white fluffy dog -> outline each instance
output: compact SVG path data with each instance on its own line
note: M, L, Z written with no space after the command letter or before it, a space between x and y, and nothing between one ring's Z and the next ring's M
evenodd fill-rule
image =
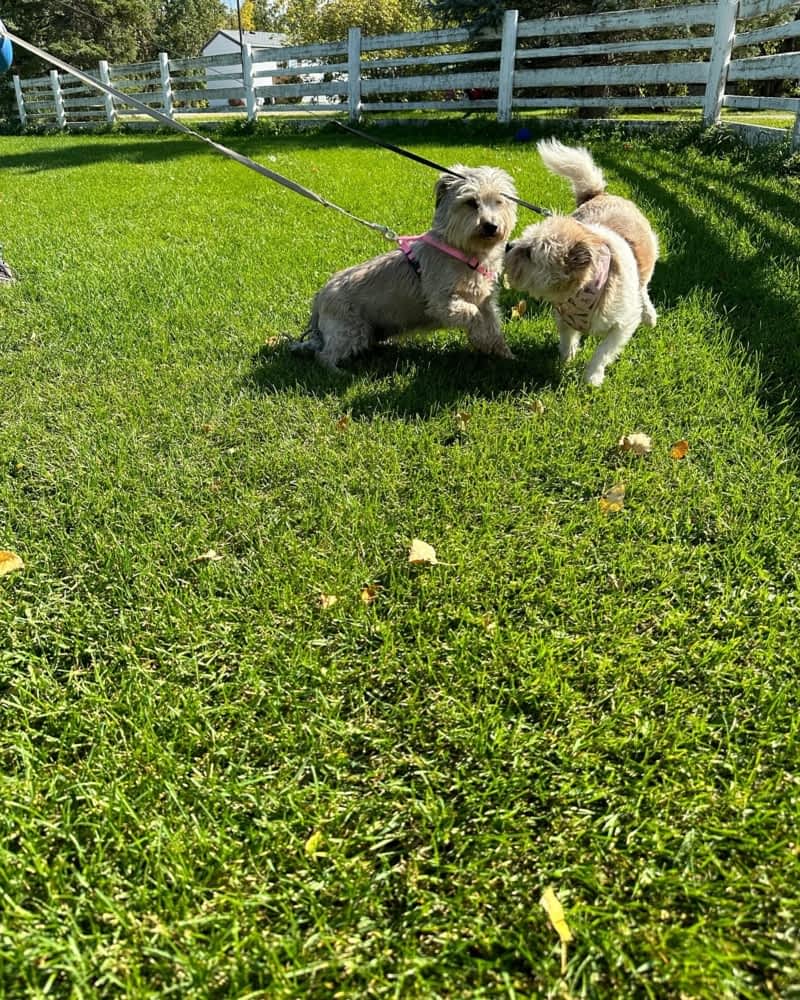
M400 248L336 273L315 296L310 322L303 339L291 345L293 349L313 352L321 364L338 371L338 365L376 343L409 331L442 328L463 328L471 344L479 351L507 358L513 357L500 331L500 320L495 300L496 276L502 267L505 246L516 221L516 203L506 196L516 197L513 181L505 171L490 167L468 168L458 165L439 177L435 187L436 209L430 231L419 236L399 238Z
M585 380L596 387L603 383L606 367L615 360L640 325L655 326L658 317L648 294L648 287L658 255L658 241L647 219L630 200L607 194L604 176L586 149L567 147L554 139L538 142L537 149L548 170L571 181L578 208L570 216L554 215L526 229L519 240L507 247L506 272L510 286L552 303L560 336L561 360L570 362L578 352L582 333L603 337L586 367Z

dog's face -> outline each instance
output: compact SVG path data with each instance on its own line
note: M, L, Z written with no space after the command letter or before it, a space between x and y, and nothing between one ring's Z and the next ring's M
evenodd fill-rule
M449 244L468 253L480 255L507 241L516 223L516 204L505 195L517 196L512 178L504 171L493 167L467 168L457 164L452 169L464 178L443 173L435 187L436 204L434 226Z
M570 217L554 216L526 229L518 240L509 245L505 259L506 274L510 285L531 295L557 304L567 299L584 284L592 269L596 256L603 241Z

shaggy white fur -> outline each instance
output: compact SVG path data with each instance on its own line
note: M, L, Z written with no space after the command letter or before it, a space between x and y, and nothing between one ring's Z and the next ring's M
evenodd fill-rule
M586 149L568 147L555 140L542 141L536 146L548 170L571 181L578 208L570 216L554 215L526 229L520 239L509 245L506 255L506 275L511 286L553 304L560 338L560 352L563 362L573 360L579 348L582 333L603 337L586 367L585 380L598 387L604 380L606 367L616 359L640 325L655 326L658 317L649 296L648 287L658 255L658 241L648 221L635 205L627 199L606 194L605 178Z
M293 349L313 352L318 360L331 369L382 340L413 330L460 327L476 350L508 358L512 355L501 333L494 276L502 267L505 245L516 222L516 204L505 195L517 196L513 182L508 173L493 167L467 168L456 164L451 170L463 177L442 174L435 186L436 209L429 235L472 259L471 264L454 258L432 244L416 240L409 249L415 265L402 250L395 250L336 273L315 296L310 322L303 339L292 345Z

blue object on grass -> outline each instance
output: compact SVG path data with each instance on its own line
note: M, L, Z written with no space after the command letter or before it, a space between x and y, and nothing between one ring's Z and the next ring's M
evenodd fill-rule
M3 36L0 40L0 72L4 72L10 68L13 60L13 49L12 44L9 38ZM0 21L0 29L3 29L2 21Z
M528 127L524 126L519 128L515 134L514 139L518 142L528 142L532 137L532 132Z

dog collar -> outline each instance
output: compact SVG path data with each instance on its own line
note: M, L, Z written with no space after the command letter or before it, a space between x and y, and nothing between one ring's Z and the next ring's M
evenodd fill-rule
M412 245L416 242L422 242L464 263L473 270L475 270L492 281L496 280L496 273L482 265L477 257L469 257L461 251L438 240L429 233L425 233L415 236L397 236L397 243L413 267L418 271L418 264L413 255Z
M594 269L594 273L590 281L583 285L567 300L553 307L561 318L569 327L582 333L588 332L590 328L592 315L597 305L608 279L610 267L611 254L609 248L604 244L599 252L598 259Z

